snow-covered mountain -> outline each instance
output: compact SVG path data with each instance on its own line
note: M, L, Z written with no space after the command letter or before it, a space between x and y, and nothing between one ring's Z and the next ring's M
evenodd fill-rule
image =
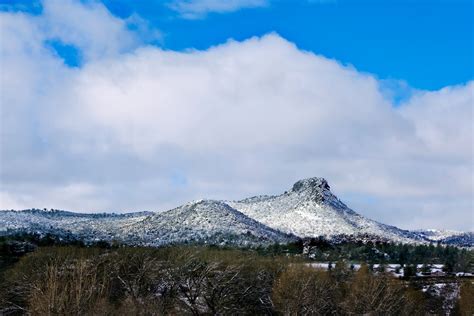
M438 242L449 245L453 245L464 246L468 247L474 245L474 232L465 232L449 230L428 229L426 230L417 230L413 232L427 240Z
M203 200L187 204L166 212L153 215L139 222L134 223L124 228L129 236L133 236L137 243L154 246L172 243L201 242L212 244L220 244L255 245L279 243L286 243L297 240L297 238L270 228L250 218L221 201Z
M0 235L11 235L19 233L30 233L42 235L51 234L67 239L78 239L88 242L116 240L123 243L135 245L158 246L169 244L184 243L203 243L223 245L251 246L266 245L277 243L285 244L297 240L297 237L277 231L250 218L221 201L203 200L189 203L174 209L160 213L145 212L121 214L94 214L76 213L56 210L50 211L46 210L0 211Z
M257 196L238 201L221 201L205 200L189 203L168 211L159 213L143 212L120 214L88 214L59 211L34 210L16 211L0 211L0 235L9 235L23 232L44 234L49 233L83 240L87 242L102 240L107 241L116 240L127 244L157 246L173 243L199 243L235 245L266 245L274 243L288 243L297 239L323 236L334 241L366 239L409 243L420 242L440 241L444 243L466 246L474 246L473 233L429 231L407 231L365 218L348 207L332 193L326 180L322 178L310 178L296 182L288 192L274 196Z
M115 239L123 240L123 228L133 223L142 221L147 217L155 213L149 212L139 212L122 214L108 213L92 214L78 213L56 210L44 210L32 209L34 210L14 211L0 211L0 235L9 235L19 233L32 233L41 235L50 234L80 239L89 242L102 240L107 241Z
M228 204L248 216L272 228L301 237L315 237L322 236L331 237L341 235L368 235L388 240L400 242L411 242L423 240L417 234L365 218L348 207L332 193L326 180L322 178L311 178L297 181L289 192L275 196L261 196L249 198L239 201L229 201Z

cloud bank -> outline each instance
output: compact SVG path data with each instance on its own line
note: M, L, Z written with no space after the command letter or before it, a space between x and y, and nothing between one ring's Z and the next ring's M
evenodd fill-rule
M428 228L473 229L473 104L474 82L435 91L415 91L410 98L396 106L386 93L386 85L375 77L338 62L300 49L277 34L269 34L240 42L232 41L201 51L175 52L144 44L139 33L130 30L126 21L113 16L100 4L50 0L44 2L44 12L37 17L21 13L0 13L1 46L0 209L39 207L68 209L80 211L164 210L197 198L236 199L258 194L282 192L298 179L313 176L326 177L337 195L360 213L375 219L404 228ZM77 47L85 59L81 67L71 68L47 43L52 39Z

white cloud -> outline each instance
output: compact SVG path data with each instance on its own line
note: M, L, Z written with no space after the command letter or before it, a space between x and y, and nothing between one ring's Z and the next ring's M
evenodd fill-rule
M385 84L372 76L342 65L336 61L301 50L276 34L239 42L231 41L204 51L177 52L136 44L123 48L115 41L122 36L133 39L136 35L126 28L125 22L110 15L102 6L86 5L71 2L67 5L79 6L78 11L87 13L113 35L89 33L95 28L67 26L75 30L63 34L48 25L60 25L66 21L47 10L39 17L4 12L1 17L1 105L0 206L7 209L19 206L91 210L163 210L196 198L240 198L250 195L282 192L300 178L324 175L338 195L357 210L378 220L408 228L434 226L440 228L472 229L473 195L473 151L472 111L474 83L448 88L435 92L417 91L404 103L395 108L387 96ZM81 68L70 69L42 43L53 33L81 48L89 58Z
M71 0L47 0L43 2L43 15L41 16L39 25L47 38L58 39L67 44L73 44L83 51L86 58L91 59L113 55L128 51L137 45L138 40L132 32L128 31L126 21L120 19L113 16L106 8L103 4L93 1L82 3Z
M474 128L473 127L473 99L474 83L470 82L466 86L454 87L448 87L435 92L420 92L411 98L400 110L403 116L414 121L416 125L416 135L423 143L426 147L423 153L427 159L433 158L438 160L439 159L447 158L458 159L463 162L467 163L471 162L472 155L467 154L472 146Z
M196 19L201 18L212 12L225 13L236 11L245 8L251 8L262 7L268 5L268 0L174 0L168 4L169 7L180 14L183 18L190 19Z
M103 196L98 196L97 192L101 189L91 184L85 183L71 183L63 186L45 187L36 185L28 187L28 192L12 195L5 192L0 192L0 209L22 209L31 208L33 204L38 206L35 208L43 208L42 206L51 205L51 200L57 205L68 205L72 209L78 211L87 211L93 208L99 209L107 206L108 201L105 201Z

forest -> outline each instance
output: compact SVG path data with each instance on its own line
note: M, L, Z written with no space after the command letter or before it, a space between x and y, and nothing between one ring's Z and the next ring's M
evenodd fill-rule
M363 249L372 249L374 245L321 245L319 241L312 241L313 253L316 248L324 256L337 260L328 272L307 266L312 260L298 253L300 244L289 247L277 246L263 249L230 249L208 246L187 245L158 248L130 247L119 245L98 245L65 244L53 239L42 239L42 243L32 244L30 235L30 241L5 239L0 240L1 257L0 284L0 314L5 315L233 315L358 315L362 314L385 315L471 315L474 311L474 290L473 279L450 276L435 281L409 277L398 279L387 273L373 270L369 261L363 261L358 271L348 268L348 259L340 257L364 253ZM416 259L420 252L432 250L427 260L447 260L446 256L453 260L453 268L463 265L472 265L472 252L436 246L418 249L414 246L392 245L393 249L386 245L384 251L394 256L398 253L409 262Z

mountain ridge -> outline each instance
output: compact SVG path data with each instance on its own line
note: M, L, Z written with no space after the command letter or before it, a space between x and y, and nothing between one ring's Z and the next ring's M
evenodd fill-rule
M56 210L48 210L0 211L0 235L7 235L20 232L35 233L69 234L85 241L103 240L108 241L116 240L129 244L153 246L161 246L167 244L196 242L209 244L251 246L293 242L298 238L313 238L320 237L340 239L342 235L354 238L406 243L422 243L435 242L472 247L474 243L474 234L469 232L438 232L427 230L409 231L368 219L351 209L331 192L328 182L324 178L314 177L296 181L290 190L278 195L261 195L234 201L202 200L190 202L164 212L100 213L79 213Z

